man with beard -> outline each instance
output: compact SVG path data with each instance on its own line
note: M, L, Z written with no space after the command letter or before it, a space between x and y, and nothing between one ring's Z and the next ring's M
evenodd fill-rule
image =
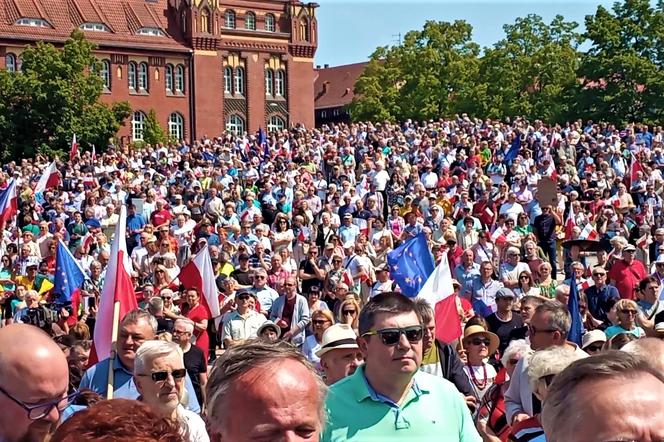
M0 330L0 405L0 442L42 442L56 427L62 411L69 403L71 397L67 396L69 376L66 358L56 343L50 339L48 335L36 327L24 324L14 324Z

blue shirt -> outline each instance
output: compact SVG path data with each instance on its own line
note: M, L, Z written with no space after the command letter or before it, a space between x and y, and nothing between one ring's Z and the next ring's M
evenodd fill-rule
M141 214L137 214L131 215L128 214L126 218L126 227L129 232L142 229L146 224L145 218ZM135 238L137 241L140 234L135 234Z
M605 323L609 323L608 314L613 306L620 298L617 288L611 285L606 284L601 288L595 285L587 288L585 291L588 303L588 309L593 317Z
M114 398L137 399L140 395L134 381L132 372L125 368L117 357L114 361ZM103 360L86 370L80 384L80 389L88 388L105 397L107 393L108 372L110 357ZM187 374L185 381L185 388L187 392L188 402L186 406L187 409L196 413L200 413L200 407L189 375Z

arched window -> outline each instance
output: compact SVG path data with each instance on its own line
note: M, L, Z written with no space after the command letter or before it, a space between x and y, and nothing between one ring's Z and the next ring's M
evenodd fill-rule
M128 83L129 89L134 90L138 89L137 88L137 67L135 62L130 62L128 66Z
M265 31L270 32L276 32L275 16L271 14L267 14L265 17Z
M180 140L184 138L184 119L179 113L175 112L170 114L169 118L168 125L169 136L174 139Z
M17 70L17 59L15 54L9 53L8 53L5 58L6 70L9 72L16 72Z
M272 96L274 92L273 85L273 77L274 75L272 70L270 69L266 69L265 72L265 91L266 95Z
M145 125L145 121L146 117L144 113L140 111L133 112L132 125L132 141L142 141L144 133Z
M169 64L168 63L165 67L165 87L167 92L173 92L174 88L174 79L173 66Z
M110 90L111 86L111 78L110 71L111 73L110 61L108 60L102 60L101 62L101 66L100 75L103 81L103 84L104 88Z
M229 94L231 94L233 89L232 74L232 68L228 66L224 68L224 93Z
M236 27L236 16L234 11L230 10L229 10L225 12L225 22L224 24L225 28L231 29L235 29Z
M304 17L301 21L300 25L301 31L301 36L302 40L308 42L310 41L309 24L309 20L305 18Z
M179 93L184 93L185 89L185 85L184 66L180 64L176 66L175 71L175 91Z
M201 11L200 20L200 32L203 33L209 33L210 31L210 14L206 7Z
M269 132L280 131L282 131L285 127L286 126L285 122L281 117L277 116L271 116L268 120L267 128Z
M254 13L252 12L248 12L245 17L245 29L250 30L255 30L256 28L256 17Z
M281 97L285 96L285 74L283 70L280 70L276 72L275 81L275 95Z
M245 130L245 121L241 116L233 114L228 116L226 122L226 130L233 133L238 136L243 134Z
M147 63L143 62L139 64L138 80L138 84L139 90L144 91L148 91L148 82L149 76L148 72L149 72Z
M235 77L234 81L235 87L234 92L237 94L244 94L244 69L241 67L237 67L235 73Z

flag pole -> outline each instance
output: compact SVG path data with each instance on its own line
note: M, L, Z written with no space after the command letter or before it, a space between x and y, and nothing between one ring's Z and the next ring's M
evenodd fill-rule
M113 399L114 391L114 364L117 357L117 340L119 325L120 305L120 301L115 301L114 304L112 328L111 343L111 349L108 372L107 392L106 399Z

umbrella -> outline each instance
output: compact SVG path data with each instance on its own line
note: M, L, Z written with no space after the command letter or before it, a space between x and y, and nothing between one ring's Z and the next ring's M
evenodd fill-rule
M604 248L599 241L593 240L578 239L574 240L570 240L562 242L562 247L568 247L575 246L579 247L581 251L587 251L596 252L604 249Z

